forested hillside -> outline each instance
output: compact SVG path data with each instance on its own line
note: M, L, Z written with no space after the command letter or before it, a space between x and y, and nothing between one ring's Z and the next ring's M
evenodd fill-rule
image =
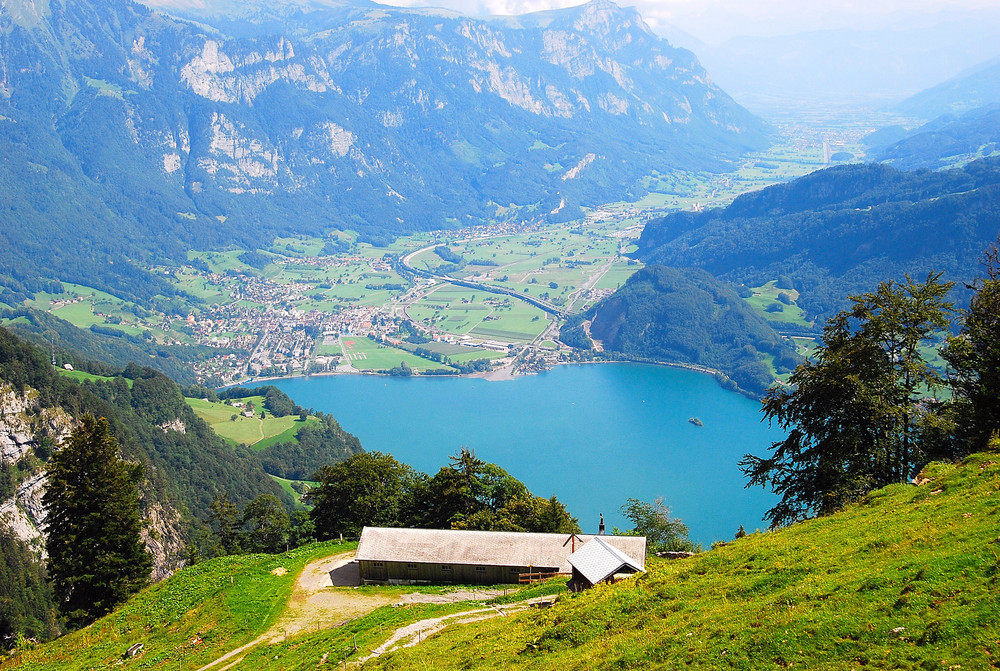
M938 270L960 285L956 298L962 299L961 284L975 278L983 249L996 240L1000 211L1000 158L978 160L961 168L938 172L902 172L885 165L846 165L823 170L792 181L738 197L729 207L703 211L677 213L648 223L641 237L636 255L645 262L702 268L722 279L755 287L786 275L801 294L797 302L810 320L827 318L845 305L847 295L862 292L885 278L901 279L907 273L916 278Z
M913 170L921 168L936 169L946 168L985 156L989 156L1000 152L1000 104L994 104L957 115L945 115L907 133L899 139L893 139L883 145L878 138L891 138L891 130L885 129L868 141L873 150L873 158L902 170Z
M157 531L171 554L158 557L160 572L166 572L182 558L181 547L197 539L194 529L206 529L213 499L223 493L241 507L262 494L271 494L291 509L293 500L265 471L264 461L273 462L272 469L282 469L282 474L311 475L322 465L334 463L361 449L357 439L343 431L332 417L325 417L298 440L277 444L263 452L255 452L244 446L227 443L194 414L176 383L154 370L131 365L113 375L82 374L83 382L56 371L46 355L0 328L0 375L9 407L22 407L27 416L49 417L50 408L60 417L75 418L87 414L106 418L126 457L145 465L144 508L146 515L167 525ZM30 432L26 442L19 427L12 453L0 462L0 501L13 501L31 523L37 511L30 506L43 483L35 477L60 439L63 423L51 418ZM4 432L12 432L17 415L5 419ZM98 364L93 370L109 372Z
M621 289L583 314L571 319L561 333L563 340L582 347L589 347L582 325L589 320L590 337L601 342L605 351L618 353L630 359L690 364L720 370L744 391L760 394L774 381L765 358L770 358L779 372L789 372L799 361L793 347L785 341L741 299L734 288L699 269L682 269L651 265L634 274Z

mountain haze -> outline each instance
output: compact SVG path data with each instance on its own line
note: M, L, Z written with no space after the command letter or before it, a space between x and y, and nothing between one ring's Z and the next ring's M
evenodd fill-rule
M1000 58L995 58L987 62L979 64L964 71L949 80L915 94L894 106L892 111L909 116L924 119L933 119L946 114L958 114L978 108L1000 103Z
M372 240L408 231L478 223L509 210L531 218L575 216L579 204L596 204L640 193L639 178L657 169L718 170L746 150L763 146L768 129L711 82L693 54L656 37L635 12L601 0L574 9L479 21L448 12L399 9L351 2L330 6L261 3L225 6L233 14L177 18L126 0L53 0L46 4L9 0L0 19L0 132L7 159L0 168L0 206L10 213L0 253L0 282L13 291L8 304L43 288L43 279L71 280L142 300L172 293L168 285L131 264L183 259L186 249L236 245L252 248L275 234L353 228Z

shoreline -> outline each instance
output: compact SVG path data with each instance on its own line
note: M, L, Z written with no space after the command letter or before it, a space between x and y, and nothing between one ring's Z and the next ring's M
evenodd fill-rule
M729 377L720 371L700 365L675 362L668 362L625 360L593 360L589 361L569 361L556 363L553 368L560 366L614 364L645 365L659 366L682 369L713 376L718 380L718 376ZM314 373L301 373L293 375L254 378L240 382L235 382L216 388L222 389L271 383L275 381L320 377L351 376L359 376L394 377L388 374L371 371L362 371L356 370L352 372L344 371L326 371ZM518 374L514 374L512 364L492 371L464 374L460 373L443 375L423 375L417 374L409 377L436 378L458 378L481 379L492 382L502 382L539 374L546 371L540 371ZM734 390L724 388L724 390L755 399L759 398L739 388Z

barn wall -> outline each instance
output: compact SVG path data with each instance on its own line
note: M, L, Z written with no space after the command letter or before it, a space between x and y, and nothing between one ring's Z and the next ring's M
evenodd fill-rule
M523 566L483 566L458 564L387 562L376 562L368 560L360 560L361 579L365 582L392 582L411 583L491 585L500 584L517 584L520 573L527 573L530 568ZM557 571L559 568L547 568L533 567L531 571Z

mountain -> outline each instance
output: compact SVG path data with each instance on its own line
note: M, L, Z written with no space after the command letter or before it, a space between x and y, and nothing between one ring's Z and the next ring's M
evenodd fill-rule
M211 502L222 491L241 507L260 494L273 494L291 508L293 501L265 470L268 461L289 470L316 463L331 464L361 449L357 439L343 431L332 417L322 416L305 441L278 444L258 452L226 442L193 412L176 383L154 370L133 365L109 375L78 373L72 379L52 365L49 356L0 327L0 472L0 522L22 540L37 544L44 511L40 503L45 484L44 463L84 413L107 418L126 458L145 465L141 506L147 524L146 543L155 558L154 578L159 579L176 569L185 555L184 550L204 542ZM76 368L107 372L105 366L75 359ZM65 354L56 350L60 364Z
M953 170L903 172L881 164L837 166L786 183L743 195L726 208L677 213L649 222L638 241L637 257L649 263L702 268L724 280L756 286L785 276L799 292L798 305L805 310L807 320L824 320L845 306L846 296L871 290L882 280L903 278L906 272L918 280L930 272L945 271L945 279L960 283L971 281L980 274L979 262L986 247L997 240L1000 225L1000 158L987 158Z
M560 335L561 339L583 347L579 331L586 322L590 338L599 341L604 351L619 353L631 359L689 364L719 370L741 389L754 394L761 394L774 381L764 358L772 357L780 372L790 372L800 361L791 347L741 299L733 287L698 269L682 269L651 265L632 275L620 289L583 314L571 318Z
M0 137L6 149L0 169L0 208L7 214L0 235L0 300L13 305L55 279L77 282L145 303L174 292L162 278L139 269L149 264L182 261L188 248L250 247L281 233L321 233L336 228L353 228L372 241L412 230L475 224L513 208L518 218L573 217L580 206L639 195L641 178L656 169L719 170L743 152L765 145L769 129L710 82L694 55L655 36L635 11L601 0L570 9L524 16L478 20L436 10L407 10L351 1L332 6L307 3L226 3L225 11L179 19L126 0L8 0L0 17Z
M1000 58L996 58L979 64L942 83L922 91L895 105L891 110L906 116L922 119L934 119L943 115L963 113L978 108L1000 103Z
M886 163L903 170L947 168L959 163L1000 152L1000 104L994 104L958 115L944 115L916 129L905 133L900 137L887 128L873 137L866 138L866 143L872 149L869 153L875 160Z

